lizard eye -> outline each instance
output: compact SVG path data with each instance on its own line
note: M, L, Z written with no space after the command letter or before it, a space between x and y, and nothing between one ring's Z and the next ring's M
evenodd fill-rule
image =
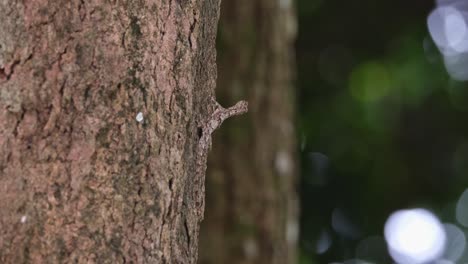
M202 127L198 127L197 130L198 138L200 139L202 137L203 131Z

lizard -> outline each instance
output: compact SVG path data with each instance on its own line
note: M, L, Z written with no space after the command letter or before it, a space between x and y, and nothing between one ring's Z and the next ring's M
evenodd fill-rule
M195 159L196 157L195 179L192 187L194 197L193 197L195 204L195 210L190 212L197 218L197 222L190 221L185 219L183 223L187 237L188 247L191 248L190 243L196 243L196 240L191 239L194 235L194 233L198 234L199 230L199 225L204 217L204 212L205 180L205 176L207 165L208 152L210 151L212 142L212 134L216 129L220 127L224 120L232 116L243 114L248 111L248 103L245 101L240 101L233 106L228 108L222 107L216 100L212 99L212 111L208 118L198 126L198 144L196 148Z
M243 114L248 111L248 103L245 101L240 101L233 106L226 108L222 107L216 100L212 100L214 105L213 109L214 109L208 119L205 120L199 128L199 139L197 148L196 159L197 158L195 175L197 180L204 182L207 165L208 152L210 151L212 142L212 134L216 129L220 127L224 120L228 119L230 117ZM200 213L203 218L203 210L204 205L201 205L202 209ZM204 190L203 191L201 196L202 200L204 195Z

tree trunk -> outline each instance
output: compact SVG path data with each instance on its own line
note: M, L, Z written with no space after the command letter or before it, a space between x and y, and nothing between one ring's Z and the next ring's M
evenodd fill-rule
M200 252L201 264L226 263L280 263L295 263L295 250L298 233L298 219L296 190L295 186L297 173L294 116L294 92L293 81L294 55L293 48L296 31L296 23L293 3L289 0L223 0L221 8L220 29L218 33L218 97L225 102L231 102L245 97L249 99L249 117L229 122L235 127L225 128L216 134L208 168L207 185L207 203L206 214L201 230Z
M204 180L196 172L199 161L197 151L198 140L197 127L211 114L210 103L214 92L216 71L214 47L220 0L204 0L70 1L25 0L21 1L0 1L0 187L0 263L196 263L199 223L202 217Z

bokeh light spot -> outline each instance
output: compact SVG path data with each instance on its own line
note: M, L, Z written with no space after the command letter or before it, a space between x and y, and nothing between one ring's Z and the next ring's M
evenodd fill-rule
M442 255L445 247L446 239L446 235L443 226L435 215L424 209L412 209L410 210L401 210L394 213L389 217L386 223L384 232L388 247L389 252L392 257L397 263L406 264L416 264L429 262L437 259Z
M467 31L466 24L464 20L462 15L458 12L455 12L448 14L445 21L445 29L447 36L448 44L456 50L459 51L464 51L458 49L462 47L457 46L462 42L466 35Z
M440 259L433 262L435 264L455 264L455 263L449 260L444 259Z
M443 6L435 9L429 16L427 22L428 28L432 38L443 54L448 55L457 52L463 52L468 50L467 41L468 43L467 32L467 26L463 14L455 8L451 6Z
M374 101L380 99L388 94L390 90L391 86L391 80L389 72L383 64L375 62L368 62L361 65L354 69L350 77L350 83L349 83L352 96L357 99L361 101Z
M454 262L458 261L463 254L465 250L466 244L466 238L464 232L459 228L455 225L451 224L444 224L444 227L447 239L446 243L446 247L445 251L443 255L445 260L449 260Z
M447 71L453 79L462 81L468 79L468 24L467 26L468 17L468 13L457 9L456 5L442 5L442 4L430 13L427 19L427 25L431 36L440 51L444 56L444 63Z
M454 55L448 55L444 56L444 63L445 67L451 78L455 80L462 81L467 81L468 79L468 52L463 52L465 53L458 53ZM468 47L468 42L467 45Z
M326 252L331 247L332 243L332 238L328 231L324 230L321 232L316 244L316 253L318 254L322 254Z
M335 208L332 213L332 226L335 232L337 233L341 236L347 239L356 240L357 238L358 240L361 235L361 233L359 229L350 219L343 210L339 208Z
M468 227L468 189L466 189L463 193L459 199L457 203L456 210L456 218L459 223L465 227Z

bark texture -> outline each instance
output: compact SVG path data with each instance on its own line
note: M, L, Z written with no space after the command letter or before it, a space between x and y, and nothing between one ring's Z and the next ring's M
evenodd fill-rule
M296 20L292 1L284 0L223 0L221 7L220 29L218 33L218 96L224 104L229 105L241 98L248 98L249 106L249 113L246 118L229 121L222 131L216 132L213 143L213 149L208 167L206 213L201 232L200 262L209 264L222 263L276 263L280 264L295 263L295 251L298 232L298 219L296 190L295 186L297 173L294 116L294 55L293 48L296 32Z
M61 0L34 0L10 1L2 0L0 6L0 175L0 263L196 263L199 224L203 210L203 180L195 178L196 165L197 125L210 115L208 105L214 92L216 73L214 48L220 0L140 0L130 1L108 0L77 1Z

